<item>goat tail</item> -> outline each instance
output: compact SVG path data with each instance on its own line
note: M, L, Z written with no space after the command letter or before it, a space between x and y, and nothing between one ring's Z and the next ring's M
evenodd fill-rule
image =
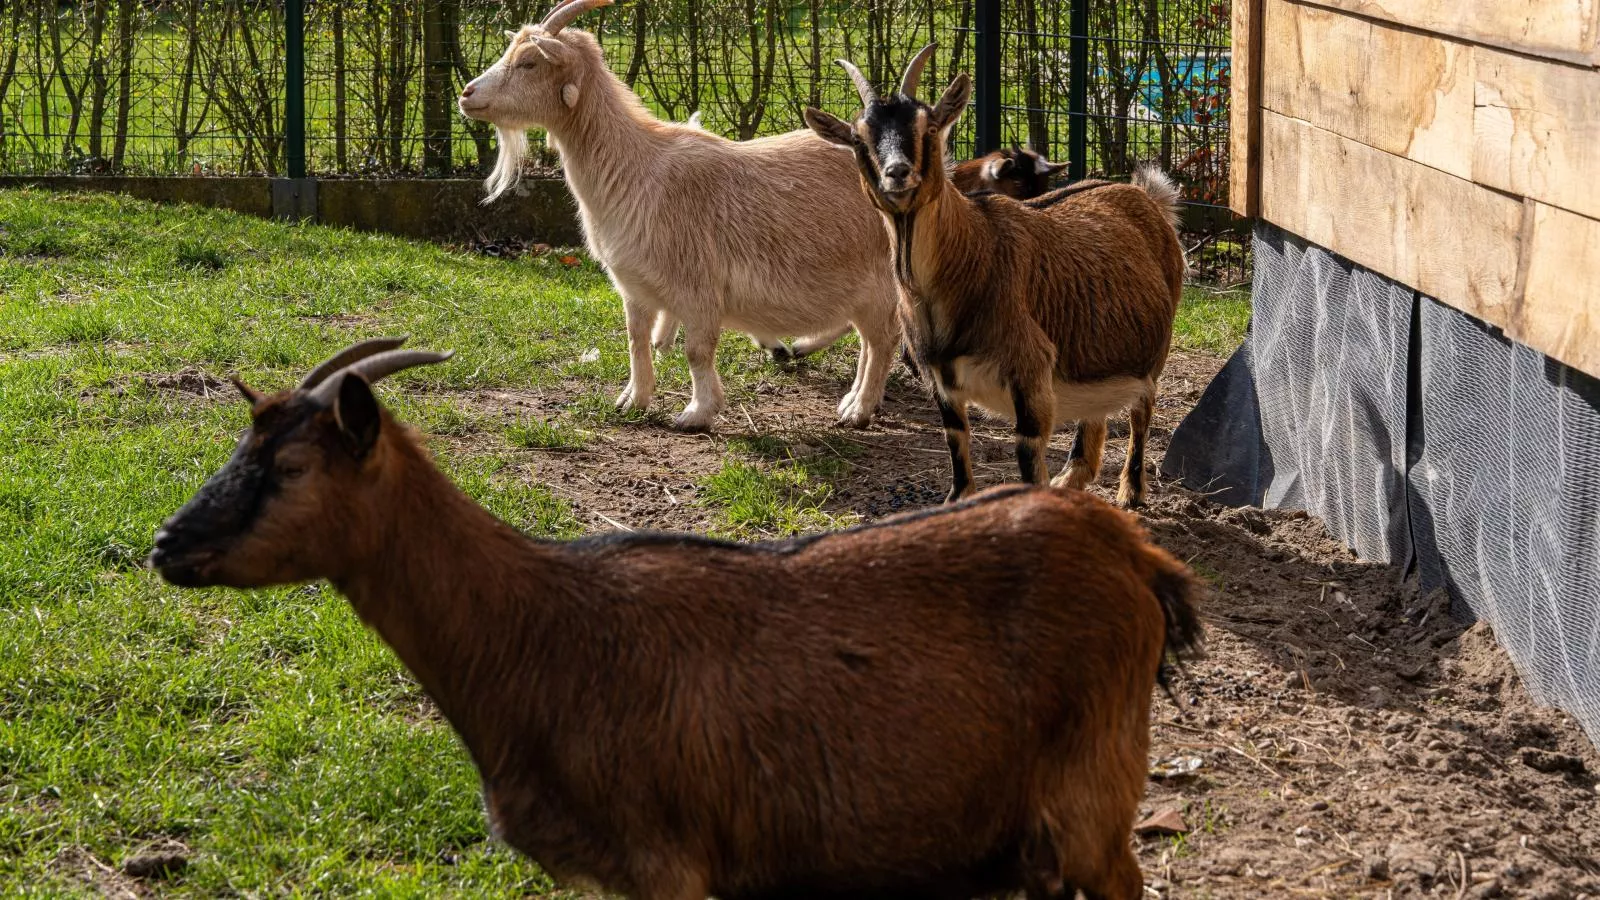
M1178 208L1181 200L1180 191L1173 179L1156 165L1152 163L1137 167L1131 178L1132 183L1146 192L1161 210L1168 223L1176 230L1179 224Z
M1198 657L1203 651L1203 628L1197 609L1197 600L1201 590L1195 578L1183 564L1164 550L1149 544L1145 550L1151 570L1147 583L1160 605L1165 625L1165 636L1162 658L1157 674L1157 681L1175 705L1182 709L1170 686L1169 677L1174 663L1180 667L1183 660Z
M498 140L498 155L494 166L484 183L488 193L482 203L486 205L494 201L520 181L523 160L529 147L526 129L496 125Z

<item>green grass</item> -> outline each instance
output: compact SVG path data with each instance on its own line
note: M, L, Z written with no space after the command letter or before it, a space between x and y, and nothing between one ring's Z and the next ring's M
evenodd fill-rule
M398 375L379 390L396 415L423 431L456 483L500 517L534 535L573 536L585 529L565 503L529 478L526 448L571 449L624 420L610 405L627 372L620 303L596 266L472 257L385 237L272 223L214 211L153 206L121 198L0 191L0 894L92 892L100 871L83 854L112 867L157 839L177 838L193 850L190 866L161 890L180 897L225 894L550 895L540 870L487 841L475 773L460 746L389 651L357 621L345 600L325 586L255 591L177 591L141 567L155 530L229 455L248 412L218 380L234 372L259 389L283 389L336 348L374 334L412 334L412 346L458 350L456 362ZM825 509L832 481L848 467L852 443L831 433L728 441L726 466L705 480L702 495L727 535L774 535L847 523ZM536 389L570 379L594 386L560 417L507 423L463 399L465 390ZM1184 305L1178 342L1237 340L1244 304L1210 299ZM782 377L742 340L723 342L730 397L746 396L758 380ZM688 389L681 353L660 362L663 390ZM815 365L853 369L852 353L832 352Z
M1238 290L1224 291L1198 286L1187 286L1174 325L1174 346L1182 349L1220 355L1230 354L1242 341L1250 321L1250 301L1248 292Z

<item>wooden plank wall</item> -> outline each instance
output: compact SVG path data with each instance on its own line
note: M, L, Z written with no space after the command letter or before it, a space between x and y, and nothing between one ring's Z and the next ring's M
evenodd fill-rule
M1257 134L1234 135L1235 184L1258 184L1260 216L1363 265L1503 328L1509 336L1583 371L1600 377L1600 67L1600 0L1234 0L1247 7L1250 28L1234 50L1260 82L1235 91L1235 102L1258 105ZM1249 111L1234 110L1235 122L1251 122Z

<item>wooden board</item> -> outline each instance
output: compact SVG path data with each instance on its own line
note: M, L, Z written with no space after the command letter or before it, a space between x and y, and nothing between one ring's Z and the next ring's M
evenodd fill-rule
M1240 216L1251 217L1258 215L1261 174L1260 158L1262 69L1260 64L1263 45L1261 36L1263 0L1232 0L1232 51L1230 60L1230 208Z
M1474 119L1473 48L1469 45L1326 9L1282 0L1266 0L1262 68L1267 74L1261 92L1263 107L1464 178L1472 178Z
M1511 337L1578 369L1600 378L1600 221L1528 200L1525 213L1529 224L1524 251L1523 295L1506 330Z
M1600 62L1600 0L1307 0L1321 6L1330 7L1432 33L1441 34L1539 56L1589 64Z
M1267 220L1364 266L1503 328L1511 319L1516 295L1523 202L1438 170L1271 111L1263 111L1261 215Z
M1471 177L1477 182L1595 218L1600 218L1600 71L1549 62L1481 48L1475 50L1476 106Z

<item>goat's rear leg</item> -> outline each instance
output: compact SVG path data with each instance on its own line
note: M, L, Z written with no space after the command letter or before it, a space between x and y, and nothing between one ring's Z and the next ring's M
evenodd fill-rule
M680 326L678 320L670 313L663 309L657 312L651 335L651 345L658 354L663 354L670 350L676 340Z
M1120 480L1117 500L1120 505L1130 508L1143 505L1146 486L1144 454L1150 422L1153 416L1154 396L1152 392L1135 401L1130 410L1130 430L1127 456Z
M843 326L821 334L799 337L789 346L781 346L772 350L773 360L780 363L795 361L826 349L838 341L852 329L848 323Z
M851 390L840 403L838 425L863 429L869 425L883 395L889 370L892 365L899 337L892 322L863 327L859 322L857 326L861 339L861 355L858 359L857 375Z
M1104 419L1077 422L1076 432L1067 467L1053 480L1052 484L1082 490L1099 477L1108 425Z
M686 321L684 350L689 364L692 384L691 402L675 420L674 428L688 432L709 430L726 403L723 388L715 367L717 346L720 335L720 322Z

